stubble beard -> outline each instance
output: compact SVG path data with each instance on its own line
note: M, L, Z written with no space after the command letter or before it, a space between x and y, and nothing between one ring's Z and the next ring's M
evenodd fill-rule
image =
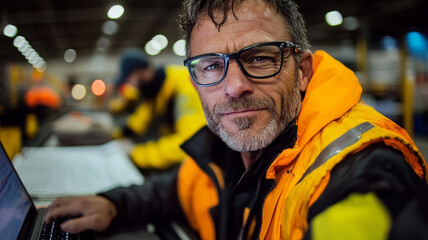
M274 100L268 97L259 99L247 95L239 98L229 100L228 102L215 105L212 112L204 103L204 111L206 116L208 127L218 136L232 149L239 152L245 152L261 150L273 142L298 115L301 107L301 97L296 74L293 84L281 98L280 106L281 112L277 114ZM255 109L266 108L270 114L270 118L265 126L259 129L252 128L253 124L256 120L257 116L243 117L236 117L233 121L239 131L233 132L225 128L221 121L221 113L233 110Z

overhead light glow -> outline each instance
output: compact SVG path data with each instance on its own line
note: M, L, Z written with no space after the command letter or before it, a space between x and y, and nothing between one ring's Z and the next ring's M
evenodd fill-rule
M163 35L159 34L155 36L152 38L152 42L153 41L158 42L161 48L162 49L166 48L166 47L168 44L168 39Z
M344 18L343 25L343 26L346 30L351 31L358 29L359 25L359 22L357 18L351 16L349 17Z
M326 22L331 26L336 26L342 24L343 20L343 18L340 12L336 11L330 11L332 12L328 12L325 16Z
M111 35L115 34L118 30L119 26L117 22L112 20L107 20L103 25L102 30L105 34L110 35Z
M47 63L41 58L37 52L29 43L23 36L16 36L13 41L13 45L17 48L33 67L40 71L44 71L47 67Z
M35 65L37 62L42 61L44 60L39 56L36 56L32 61L29 62L33 65Z
M25 41L26 44L25 44L21 47L17 49L20 51L23 55L24 53L25 52L32 47L30 46L32 45L29 45L28 41Z
M81 100L85 98L87 93L86 87L81 84L77 84L75 85L74 85L71 91L71 93L72 97L76 100Z
M22 52L23 52L25 48L27 48L29 44L28 41L24 40L24 42L23 40L18 48L19 51Z
M12 37L11 38L16 36L17 32L17 27L13 25L9 24L7 24L4 28L3 30L3 34L8 37Z
M152 55L153 56L159 54L161 50L160 44L157 42L150 40L152 41L147 42L145 46L145 51L148 55Z
M185 49L186 41L184 40L178 40L178 41L174 43L173 47L173 51L176 55L181 56L185 56Z
M28 57L28 60L31 64L33 60L37 57L38 57L37 51L36 53L35 51L31 53Z
M24 58L28 59L31 53L35 52L35 50L31 47L29 48L25 51L21 53L26 57Z
M152 40L148 42L150 43L148 44L152 44L150 45L155 49L160 51L161 49L162 51L162 47L161 45L158 41Z
M21 36L18 36L14 38L13 45L17 48L21 47L23 43L24 43L26 39L25 38Z
M98 79L94 81L93 82L91 86L92 92L92 93L97 96L101 96L105 93L106 89L106 86L103 80Z
M44 69L42 70L46 69L47 65L47 63L43 60L41 61L39 61L33 65L33 67L39 69Z
M111 43L109 39L104 37L102 37L97 40L96 45L97 49L101 51L105 51L109 48L110 44Z
M120 5L115 5L111 7L108 12L107 15L110 19L116 19L120 18L123 14L124 12L124 8Z
M64 59L67 63L71 63L75 60L77 55L75 50L73 49L67 49L64 54Z

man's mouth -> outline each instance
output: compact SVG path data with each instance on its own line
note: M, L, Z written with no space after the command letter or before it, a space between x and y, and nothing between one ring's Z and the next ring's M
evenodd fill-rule
M239 110L225 111L225 112L220 114L221 116L238 117L243 117L255 114L261 111L266 110L266 108L261 108L259 109L243 109Z

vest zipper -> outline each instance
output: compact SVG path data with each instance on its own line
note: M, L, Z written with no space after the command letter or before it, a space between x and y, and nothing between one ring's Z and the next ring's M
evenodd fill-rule
M256 238L258 240L260 240L261 226L262 228L263 218L263 208L265 201L267 198L267 197L272 191L276 186L276 182L274 181L273 185L271 186L264 196L262 201L261 204L261 215L259 227L258 234ZM260 182L259 182L257 191L259 191L260 187Z

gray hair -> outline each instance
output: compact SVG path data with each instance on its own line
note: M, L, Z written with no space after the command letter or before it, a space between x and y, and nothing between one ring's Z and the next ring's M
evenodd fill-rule
M179 17L178 21L181 33L186 41L186 48L187 58L190 54L190 42L191 34L200 14L206 12L218 29L227 21L227 12L231 9L234 15L234 7L245 1L246 0L184 0L183 5L184 13ZM284 16L287 22L287 27L290 31L293 42L301 46L303 52L311 47L307 37L305 23L296 3L291 0L264 0L271 6ZM217 22L214 18L214 13L220 13L224 16ZM300 61L300 55L296 54L296 60ZM235 14L235 18L237 18Z

